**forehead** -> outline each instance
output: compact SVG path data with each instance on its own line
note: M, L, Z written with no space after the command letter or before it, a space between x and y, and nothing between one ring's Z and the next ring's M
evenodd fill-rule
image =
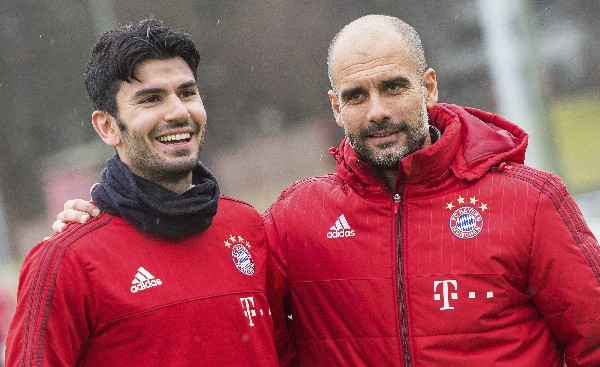
M135 76L142 81L151 79L158 76L162 78L166 75L190 75L193 79L193 74L190 68L183 58L179 57L173 57L175 58L163 59L155 59L145 60L138 64L135 69Z
M333 52L331 60L331 70L334 83L336 88L348 83L366 78L395 74L407 76L416 76L417 70L416 60L409 51L409 47L400 35L392 31L377 30L366 32L354 32L344 35L338 42Z
M160 60L144 60L136 66L134 75L138 80L133 79L129 82L122 81L120 85L117 97L121 96L125 97L141 89L151 88L168 90L176 88L180 85L195 79L193 74L190 68L184 60L180 56L175 58Z

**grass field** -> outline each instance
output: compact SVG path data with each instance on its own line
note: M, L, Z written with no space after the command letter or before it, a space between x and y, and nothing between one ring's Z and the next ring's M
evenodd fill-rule
M600 189L600 94L596 92L584 94L574 97L570 97L553 103L549 108L549 115L553 138L556 144L556 154L561 175L570 192L577 193Z

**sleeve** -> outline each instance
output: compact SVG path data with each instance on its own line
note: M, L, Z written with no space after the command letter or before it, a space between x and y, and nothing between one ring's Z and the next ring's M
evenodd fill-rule
M16 310L8 332L6 351L6 367L21 366L74 366L77 361L94 322L91 287L85 267L74 252L69 250L68 246L59 240L65 236L61 236L56 239L43 242L34 247L24 260L19 281Z
M600 366L600 246L587 226L579 209L558 177L551 175L542 189L536 215L532 243L529 274L530 288L534 301L564 352L567 366Z
M291 311L287 306L286 298L288 297L288 290L284 268L285 263L282 253L285 245L281 239L270 208L263 215L268 240L271 250L272 260L268 266L268 288L271 289L269 303L270 301L273 316L274 328L274 336L280 367L295 367L299 365L295 340L291 326L292 319Z
M9 294L4 288L5 287L0 286L0 366L4 366L4 358L5 342L7 330L11 317L13 307L12 306L12 298Z

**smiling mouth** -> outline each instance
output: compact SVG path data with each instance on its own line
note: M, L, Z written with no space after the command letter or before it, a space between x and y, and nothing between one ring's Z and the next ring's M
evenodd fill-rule
M162 136L157 138L158 141L165 144L172 144L185 143L189 142L191 138L191 134L189 133L183 133L179 134L175 134Z

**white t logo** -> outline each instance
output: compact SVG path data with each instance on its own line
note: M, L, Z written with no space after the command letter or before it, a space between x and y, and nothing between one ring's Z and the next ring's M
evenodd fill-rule
M253 322L252 317L256 317L256 312L254 308L254 302L253 297L249 297L245 298L240 298L240 301L244 310L244 316L245 316L249 319L249 323L250 327L255 325Z
M454 309L454 307L450 306L449 302L449 288L448 284L452 284L455 291L457 290L457 280L444 280L442 281L434 281L434 292L437 292L438 285L443 284L442 288L443 300L444 301L443 306L440 310L447 310ZM450 292L450 299L458 299L457 292ZM438 301L441 299L441 295L438 293L434 293L434 300Z

